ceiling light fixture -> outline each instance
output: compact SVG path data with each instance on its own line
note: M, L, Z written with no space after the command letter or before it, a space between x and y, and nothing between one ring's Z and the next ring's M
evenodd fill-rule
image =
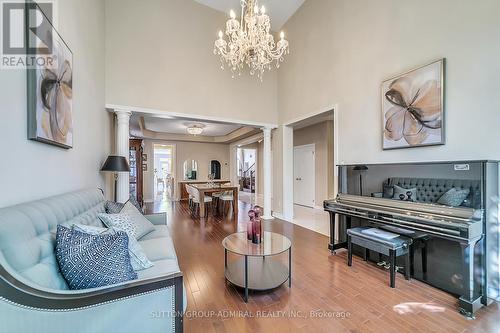
M203 133L203 127L201 125L197 124L194 124L187 127L187 132L192 135L197 136L195 135L199 135Z
M219 39L215 40L214 54L220 56L221 64L223 70L225 61L232 72L233 76L237 71L240 76L245 64L250 68L250 75L256 74L262 80L265 69L271 70L271 65L275 60L277 69L283 61L283 56L289 53L289 43L285 38L283 31L280 35L280 40L276 43L273 36L270 32L271 23L270 18L267 14L264 5L259 9L258 0L241 0L241 17L239 22L236 18L236 14L232 9L230 12L230 18L226 23L226 34L228 41L225 40L223 31L219 31Z

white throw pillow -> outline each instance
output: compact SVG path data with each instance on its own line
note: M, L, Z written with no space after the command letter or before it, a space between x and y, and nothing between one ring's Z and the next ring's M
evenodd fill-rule
M405 188L395 185L394 184L394 188L393 199L397 200L406 201L416 201L417 193L417 189L416 187L412 188Z
M135 238L127 233L129 240L128 244L128 248L131 264L134 271L138 271L152 267L154 265L147 257L142 247ZM71 227L75 230L85 233L93 235L102 235L108 233L114 233L121 229L115 228L105 228L83 225L75 224Z
M109 228L113 228L113 227L126 232L130 236L136 239L137 225L133 221L131 217L127 214L111 214L99 213L98 218Z
M155 230L154 225L146 218L144 216L129 200L124 206L120 212L120 214L125 214L129 216L136 227L135 236L137 240L138 240L145 235Z

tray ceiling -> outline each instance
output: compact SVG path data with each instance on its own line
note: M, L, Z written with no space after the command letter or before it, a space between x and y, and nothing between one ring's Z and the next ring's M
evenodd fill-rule
M224 136L242 127L240 124L227 124L195 121L180 119L166 119L146 117L144 119L145 128L151 131L163 133L178 134L187 134L187 127L194 124L200 124L204 129L202 136Z

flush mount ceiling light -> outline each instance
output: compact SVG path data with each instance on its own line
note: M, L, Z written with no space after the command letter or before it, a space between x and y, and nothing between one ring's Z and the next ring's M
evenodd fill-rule
M191 135L195 135L193 136L199 135L203 133L203 128L204 126L200 124L193 124L188 127L187 128L187 132Z
M219 39L215 40L214 54L220 56L221 64L223 70L225 61L232 72L233 76L237 71L240 76L245 64L249 67L251 76L256 73L262 82L263 75L266 69L271 70L271 65L275 60L277 69L283 61L283 56L289 53L289 43L284 37L284 31L280 35L280 40L276 43L273 36L270 32L271 22L270 18L266 13L265 6L259 7L258 0L241 0L241 17L239 22L236 18L236 14L232 9L230 12L230 18L226 23L226 29L225 33L227 40L225 40L223 31L219 31Z

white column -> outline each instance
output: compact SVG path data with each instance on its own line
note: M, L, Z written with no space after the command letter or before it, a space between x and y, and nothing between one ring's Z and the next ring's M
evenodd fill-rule
M230 164L229 162L230 170L230 174L229 178L234 187L238 184L238 178L237 167L238 169L237 162L237 147L235 144L231 144L229 149L230 151Z
M282 206L284 219L288 221L292 221L294 214L294 208L293 203L294 197L294 191L293 184L294 186L293 167L294 163L293 138L293 128L290 126L282 125L283 143L282 147L283 153L283 158L282 162L283 166L283 174L282 172L283 180L283 191L282 198L283 202Z
M264 139L263 170L263 176L264 214L263 219L272 219L272 169L271 140L271 128L263 128Z
M130 111L122 110L115 110L116 117L117 121L116 134L116 155L123 156L129 159L129 136L130 130L129 126L131 113ZM117 194L117 201L121 203L125 203L129 198L130 195L129 190L129 174L125 173L119 173L118 179Z

